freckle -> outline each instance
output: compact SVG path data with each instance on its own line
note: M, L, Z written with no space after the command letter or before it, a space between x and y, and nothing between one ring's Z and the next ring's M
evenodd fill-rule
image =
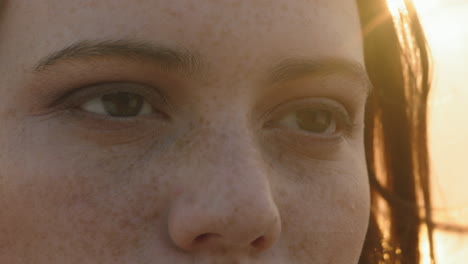
M200 120L200 124L204 126L209 126L210 122L210 120L202 118Z
M131 227L131 222L130 224L129 220L122 220L121 222L120 220L119 227L121 229L127 229L130 225Z
M208 26L203 27L204 29L205 30L201 33L200 33L202 37L207 38L212 38L213 36L213 31L211 27L207 25Z
M189 2L188 7L188 8L190 11L194 11L196 7L194 3L195 2Z
M189 129L192 130L197 126L195 124L192 120L189 124Z
M151 214L147 214L149 215L143 217L143 220L148 223L152 223L156 222L156 221L160 216L159 212L155 212Z
M170 10L168 13L169 15L175 18L179 18L180 17L180 13L174 10Z
M234 1L229 4L233 7L239 7L241 5L241 1Z
M216 40L212 42L212 46L215 47L219 47L221 43L221 41L217 40Z
M287 197L288 194L287 193L285 190L281 190L279 191L279 195L282 199L283 198Z
M204 120L203 116L202 118L201 116L198 120L198 124L201 124L199 125L203 124Z
M98 4L97 5L97 1L92 1L87 4L83 6L86 8L88 8L92 9L96 8Z

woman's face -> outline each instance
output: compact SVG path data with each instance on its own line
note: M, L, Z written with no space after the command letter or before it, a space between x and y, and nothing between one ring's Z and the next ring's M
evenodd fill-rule
M32 1L8 1L3 12L0 27L0 150L0 263L281 263L357 263L364 240L370 208L363 139L364 108L368 87L363 62L361 33L356 3L351 0L217 0L159 0L44 0Z

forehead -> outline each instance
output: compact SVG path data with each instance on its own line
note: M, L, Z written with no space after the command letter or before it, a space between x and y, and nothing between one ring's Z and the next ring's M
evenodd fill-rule
M1 54L23 60L25 64L30 64L44 56L80 40L113 39L141 39L163 45L183 47L197 52L210 61L227 63L238 60L261 60L265 58L288 56L331 57L341 57L362 62L362 47L361 32L356 4L354 0L216 0L158 0L39 0L35 1L18 0L9 2L5 18L1 26L2 41Z

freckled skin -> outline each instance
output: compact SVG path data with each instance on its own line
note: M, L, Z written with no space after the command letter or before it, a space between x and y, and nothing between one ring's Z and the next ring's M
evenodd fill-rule
M16 0L8 3L0 24L0 124L0 263L22 264L87 263L267 263L271 264L302 263L357 263L367 227L369 212L369 193L363 143L364 95L357 95L352 84L338 92L327 86L323 80L304 81L311 89L267 87L262 82L271 66L282 58L298 56L312 58L341 57L363 63L361 34L356 4L350 0L266 0L179 0L165 1L143 0L74 0ZM39 59L78 40L117 39L134 38L195 51L207 62L204 74L197 77L172 76L182 84L167 82L169 87L162 87L171 99L171 106L160 106L171 119L165 122L155 118L116 129L105 129L102 122L81 119L47 110L49 94L60 88L58 83L71 86L90 74L96 79L108 73L136 81L156 79L163 74L142 64L99 58L92 63L95 70L86 70L92 64L58 65L38 76L30 71ZM335 93L348 100L358 125L345 140L326 140L283 129L275 132L265 129L264 123L279 117L269 110L292 99L322 96L337 97Z

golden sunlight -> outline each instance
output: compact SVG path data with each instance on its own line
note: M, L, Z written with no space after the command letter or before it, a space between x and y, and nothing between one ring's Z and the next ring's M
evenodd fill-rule
M421 14L433 11L436 8L441 4L441 0L413 0L415 6L419 13Z
M468 164L466 160L466 150L468 146L468 124L459 121L466 119L466 101L468 101L468 91L466 87L466 70L465 61L468 61L468 48L465 44L468 40L468 16L468 0L413 0L428 39L434 63L434 74L433 90L431 94L431 104L429 129L432 164L432 183L433 205L435 209L434 216L437 222L462 227L468 227L468 198L465 187L468 183ZM466 263L468 256L468 234L461 232L446 232L438 229L435 234L435 246L437 263L450 264ZM427 241L423 241L421 248L425 255L422 263L426 264L432 263L428 258L428 246Z
M441 0L413 0L413 2L416 8L420 14L426 13L431 11L433 10L440 4ZM405 0L387 0L387 4L393 16L397 16L400 13L405 13L406 9L405 4Z
M399 13L401 13L405 12L406 8L405 7L404 0L387 0L387 4L389 8L390 11L394 17L397 17Z
M468 124L459 120L466 120L468 93L466 85L466 61L468 61L468 27L464 26L468 24L468 0L412 0L415 6L428 39L434 63L434 74L433 89L431 95L429 129L430 146L432 163L432 185L431 189L433 196L434 216L437 222L460 227L468 227L468 197L466 193L468 166L466 155L468 147ZM435 246L437 263L450 264L467 263L468 255L468 234L456 231L450 232L438 229L435 233ZM401 14L406 14L405 0L387 0L388 7L395 19L399 20ZM423 252L423 264L430 264L427 239L420 244Z

